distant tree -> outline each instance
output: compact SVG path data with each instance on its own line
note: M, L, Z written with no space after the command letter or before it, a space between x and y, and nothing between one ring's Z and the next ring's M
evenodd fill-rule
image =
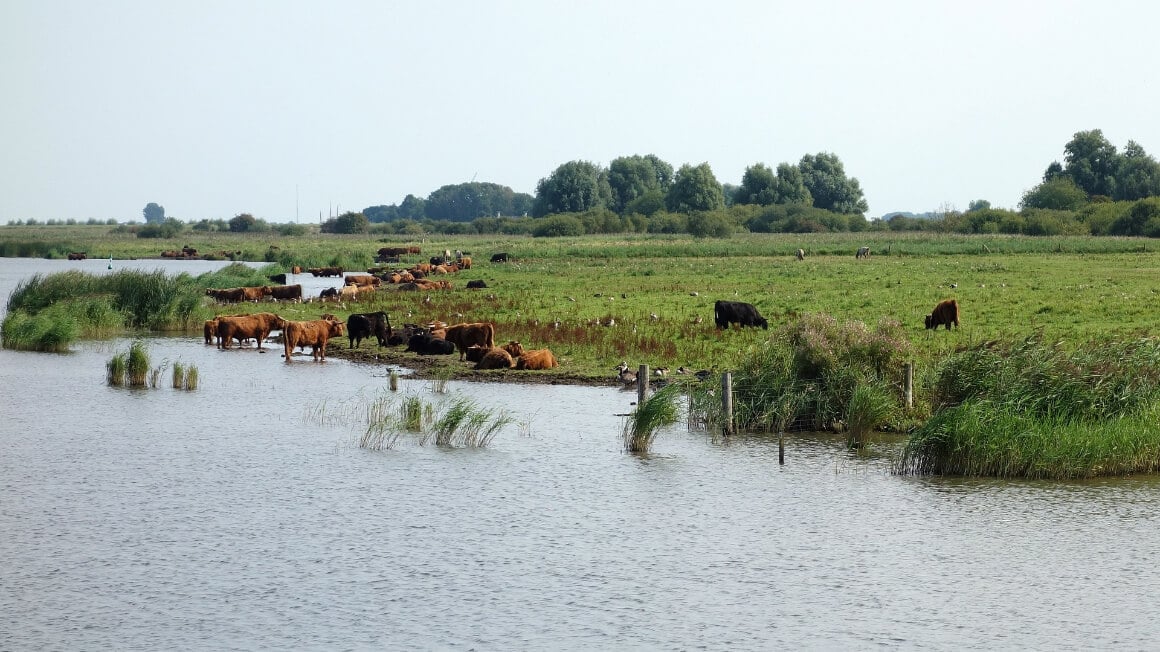
M539 217L556 213L579 213L595 208L603 208L610 207L612 202L611 190L608 180L607 171L593 163L585 161L571 161L560 166L549 176L540 180L537 186L533 215Z
M686 213L715 210L724 208L723 190L707 161L695 167L688 164L683 165L675 175L673 183L666 196L666 206L669 211Z
M426 200L425 207L426 216L432 219L440 219L454 221L470 221L480 217L520 214L516 211L525 212L527 203L522 199L516 202L516 193L509 187L487 182L471 182L462 184L446 185L431 193Z
M1118 159L1116 148L1103 135L1100 129L1077 132L1071 141L1065 145L1065 167L1063 172L1074 181L1076 186L1090 196L1094 195L1115 196L1115 177Z
M1087 202L1087 195L1069 176L1061 175L1044 182L1027 191L1023 196L1019 207L1025 209L1077 210Z
M247 232L253 230L257 220L250 214L246 213L242 213L229 220L229 230L232 232Z
M802 174L804 184L811 196L815 207L842 213L864 213L869 209L857 178L847 178L842 162L837 155L823 152L816 155L804 155L799 164L799 168Z
M696 238L714 237L721 238L728 237L734 230L733 224L722 211L707 211L690 214L688 221L688 232Z
M1117 161L1116 184L1114 199L1119 200L1136 200L1160 195L1160 164L1151 156L1135 141L1130 140Z
M973 200L969 203L967 211L968 213L978 211L987 210L991 208L991 203L986 200L978 199L980 200Z
M369 232L369 221L363 213L347 212L335 218L329 219L321 225L321 232L326 233L349 234L364 234Z
M403 219L420 220L426 217L425 206L425 200L412 194L408 194L399 205L398 212L399 217Z
M164 207L154 202L149 202L143 210L143 213L146 223L161 223L165 221L165 212Z
M1043 181L1048 181L1054 178L1065 174L1062 164L1057 161L1053 161L1046 170L1043 176Z
M399 218L399 211L397 205L381 205L366 207L361 211L371 223L380 223L389 222Z
M1135 202L1127 212L1112 223L1109 233L1113 235L1160 237L1160 197L1152 197Z
M741 184L734 194L734 202L738 204L752 204L765 206L778 203L777 198L777 180L773 170L763 163L757 163L747 168L743 174Z
M136 236L139 238L173 238L180 234L185 228L185 223L173 218L168 218L160 223L149 223L137 230Z
M637 214L651 217L657 212L665 210L665 193L658 189L653 189L646 192L629 203L625 208L625 213L630 214Z
M282 236L305 236L309 231L306 225L294 223L285 223L277 226L275 230Z
M584 235L585 231L582 221L576 215L555 214L536 221L531 234L535 237L555 237Z
M618 213L624 213L631 202L651 191L666 192L672 182L673 170L671 165L651 154L646 156L637 155L617 158L610 163L608 171L608 178L612 199L612 209Z

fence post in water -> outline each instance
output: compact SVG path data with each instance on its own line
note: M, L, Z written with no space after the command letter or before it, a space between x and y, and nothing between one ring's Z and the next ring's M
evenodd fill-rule
M779 465L785 465L784 456L784 431L779 432L779 445L778 449L779 455Z
M642 364L637 369L637 405L639 405L645 401L645 397L648 396L648 364Z
M389 387L390 391L394 392L398 390L398 375L393 369L389 374Z
M913 373L914 369L912 363L905 363L904 367L905 373L905 385L904 389L905 405L909 409L913 407Z
M723 432L725 436L730 436L734 433L732 385L731 372L724 372L722 376L722 394L724 422Z

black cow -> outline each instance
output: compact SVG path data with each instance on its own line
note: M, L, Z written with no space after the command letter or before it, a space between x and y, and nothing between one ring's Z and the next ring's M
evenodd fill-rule
M339 293L338 289L334 287L323 289L320 293L320 298L324 299L334 297L332 298L337 298Z
M501 262L506 263L509 259L509 254L505 252L497 253L492 255L489 262L496 263Z
M482 289L488 287L486 283L482 280L472 280L467 282L466 287L469 289Z
M448 262L447 258L440 256L434 256L429 259L430 264L433 266L443 265Z
M768 330L768 321L760 315L755 306L746 302L725 301L717 300L714 308L716 328L721 329L727 329L730 323L736 323L740 327L748 326L753 327L759 326Z
M447 355L456 353L456 347L453 343L443 339L425 335L418 334L412 336L409 340L407 346L406 351L413 351L421 355Z
M268 275L268 277L271 281L280 285L286 285L287 281L287 275L284 273L280 273L282 274Z
M386 346L392 331L387 313L383 310L372 313L356 313L349 316L346 325L351 349L360 346L362 339L369 338L374 335L380 347Z

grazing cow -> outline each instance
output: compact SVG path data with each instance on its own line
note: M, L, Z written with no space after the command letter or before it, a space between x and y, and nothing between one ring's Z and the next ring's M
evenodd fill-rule
M319 295L321 299L325 299L332 298L337 299L339 294L338 289L334 287L330 287L322 290Z
M552 352L548 349L540 349L534 350L524 351L516 361L515 368L522 370L540 370L558 367L558 363Z
M360 346L362 338L368 339L374 334L379 347L386 346L392 331L387 313L383 310L371 313L355 313L348 317L346 324L348 338L352 349Z
M280 285L285 285L287 281L287 276L284 272L280 274L268 275L267 278L271 281Z
M378 287L382 282L379 278L369 274L352 274L345 276L344 284L347 285Z
M931 329L936 328L943 324L948 331L953 327L951 326L960 327L959 316L959 307L955 299L948 299L937 304L930 315L925 316L925 329Z
M476 323L463 323L448 327L444 336L446 340L454 343L460 354L460 360L464 360L467 348L472 345L478 345L490 348L494 347L494 338L495 328L494 324L487 322L480 322Z
M856 255L856 259L861 259L870 257L870 248L867 246L862 246L857 250Z
M286 321L272 313L257 313L250 315L228 316L221 316L217 318L217 335L219 340L218 345L220 349L229 349L231 345L231 339L256 339L258 350L262 351L262 342L273 329L284 329Z
M258 287L245 287L241 288L243 295L245 301L259 302L264 296L269 296L271 292L270 286L262 286Z
M237 303L245 300L244 288L237 288L217 289L211 288L206 290L206 295L211 297L216 301L222 303Z
M502 348L490 348L476 364L474 368L478 370L495 369L509 369L516 365L510 353Z
M755 306L746 302L725 301L717 300L714 307L715 324L718 329L728 329L730 323L736 323L740 327L748 326L753 327L759 326L764 329L768 329L768 321L760 315Z
M800 261L804 260L805 254L804 250L800 248L798 248L795 253L796 259Z
M357 299L358 291L358 286L348 285L344 285L339 291L339 297L344 300L353 300Z
M406 351L412 351L422 355L446 355L453 354L457 347L452 343L440 338L433 337L427 334L416 334L411 336L408 341Z
M303 296L302 286L299 283L294 285L285 285L270 287L270 291L269 296L276 301L291 301L298 302L302 300Z
M505 263L509 261L509 254L505 252L502 252L491 255L490 262L494 263L498 263L502 262Z
M488 287L486 283L482 280L472 280L467 282L466 287L469 289L483 289Z
M203 330L205 343L207 345L214 344L214 340L217 335L217 329L218 321L216 317L213 319L205 321Z
M68 260L86 260L87 256L86 252L70 252L67 256Z
M470 269L472 266L472 258L469 256L461 256L458 260L459 264L462 269Z
M337 337L343 335L343 323L336 320L321 319L309 321L286 321L283 330L284 357L289 364L294 347L312 346L312 358L317 361L324 361L327 343L331 337Z

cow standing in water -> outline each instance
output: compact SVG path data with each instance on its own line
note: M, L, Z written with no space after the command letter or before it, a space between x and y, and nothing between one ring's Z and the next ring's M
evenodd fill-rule
M714 311L715 324L718 329L728 329L729 323L736 323L740 327L748 326L753 327L759 326L764 329L768 329L768 321L761 316L754 305L745 302L725 301L719 300L715 302Z

